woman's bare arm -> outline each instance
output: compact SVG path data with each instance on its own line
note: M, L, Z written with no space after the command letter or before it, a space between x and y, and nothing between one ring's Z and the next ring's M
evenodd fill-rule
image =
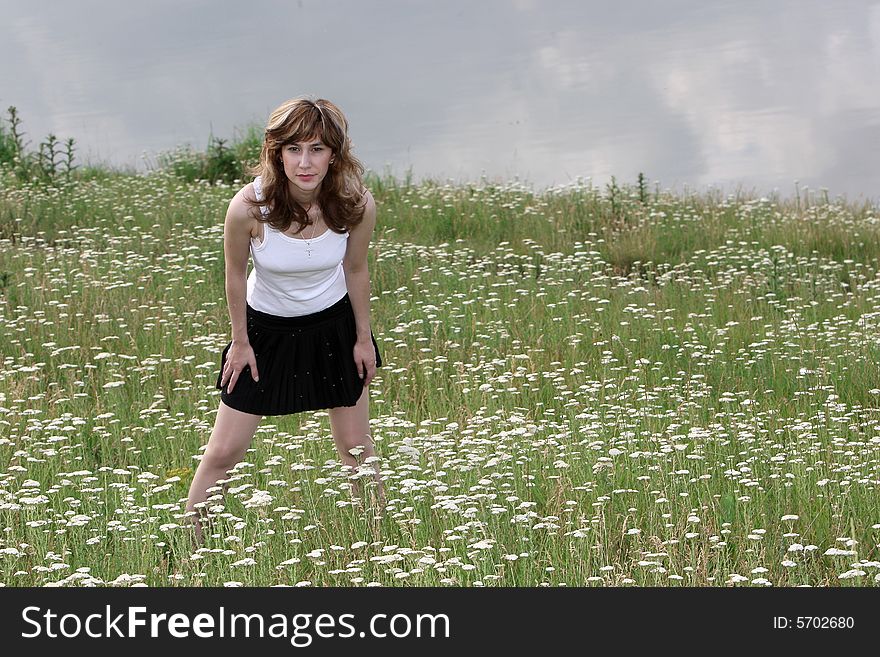
M246 326L246 302L247 268L253 218L249 211L250 207L244 201L244 195L250 191L251 183L237 193L230 202L225 219L224 230L225 285L229 313L232 329L232 341L242 344L249 344Z

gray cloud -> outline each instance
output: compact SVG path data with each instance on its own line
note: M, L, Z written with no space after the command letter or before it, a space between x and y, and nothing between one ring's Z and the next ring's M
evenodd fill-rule
M0 29L0 103L18 105L34 143L51 131L78 139L84 155L118 164L137 165L142 151L166 150L185 141L203 148L210 130L223 137L250 121L262 122L274 106L295 94L312 93L335 100L349 116L357 152L371 169L412 167L415 174L473 180L484 171L491 177L521 176L540 187L588 175L601 185L612 175L633 182L639 170L666 186L738 185L789 192L795 180L836 193L877 196L880 111L880 2L771 2L704 3L693 0L633 3L565 2L353 2L304 0L300 2L154 2L139 5L99 2L52 3L51 9L0 1L5 19Z

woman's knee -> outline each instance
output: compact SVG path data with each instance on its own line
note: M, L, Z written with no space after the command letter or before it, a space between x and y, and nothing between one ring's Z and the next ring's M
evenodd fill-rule
M204 453L202 461L206 466L216 470L230 469L243 458L252 440L262 416L247 414L230 408L221 403L216 422L210 439Z
M219 444L215 445L209 445L206 449L202 457L201 463L212 470L225 472L234 467L237 463L243 459L247 449L227 444Z
M335 442L339 451L353 455L349 450L359 450L360 454L366 451L372 452L373 448L372 436L368 433L345 433L335 437Z

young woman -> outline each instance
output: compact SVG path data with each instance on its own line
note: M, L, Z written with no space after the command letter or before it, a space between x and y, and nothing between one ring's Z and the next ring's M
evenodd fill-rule
M262 417L328 408L333 440L344 463L354 467L375 454L369 428L368 387L382 361L370 324L370 284L366 255L376 220L375 201L362 184L363 167L351 152L347 120L337 106L327 100L298 97L281 104L269 117L259 163L250 173L257 176L231 199L224 225L225 287L233 337L223 351L216 385L221 399L214 427L190 488L186 511L191 511L198 541L202 543L201 522L206 492L244 457ZM374 474L380 504L385 497L377 469ZM254 269L247 275L248 256L253 257ZM357 478L352 490L360 495Z

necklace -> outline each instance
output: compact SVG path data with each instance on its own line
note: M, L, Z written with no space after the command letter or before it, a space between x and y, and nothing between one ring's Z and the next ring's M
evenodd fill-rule
M310 240L314 238L316 230L316 226L317 218L313 221L312 228L313 228L311 238L305 238L307 245L307 257L311 257L311 242ZM308 211L312 210L311 209L312 205L311 202L307 212L308 217Z

